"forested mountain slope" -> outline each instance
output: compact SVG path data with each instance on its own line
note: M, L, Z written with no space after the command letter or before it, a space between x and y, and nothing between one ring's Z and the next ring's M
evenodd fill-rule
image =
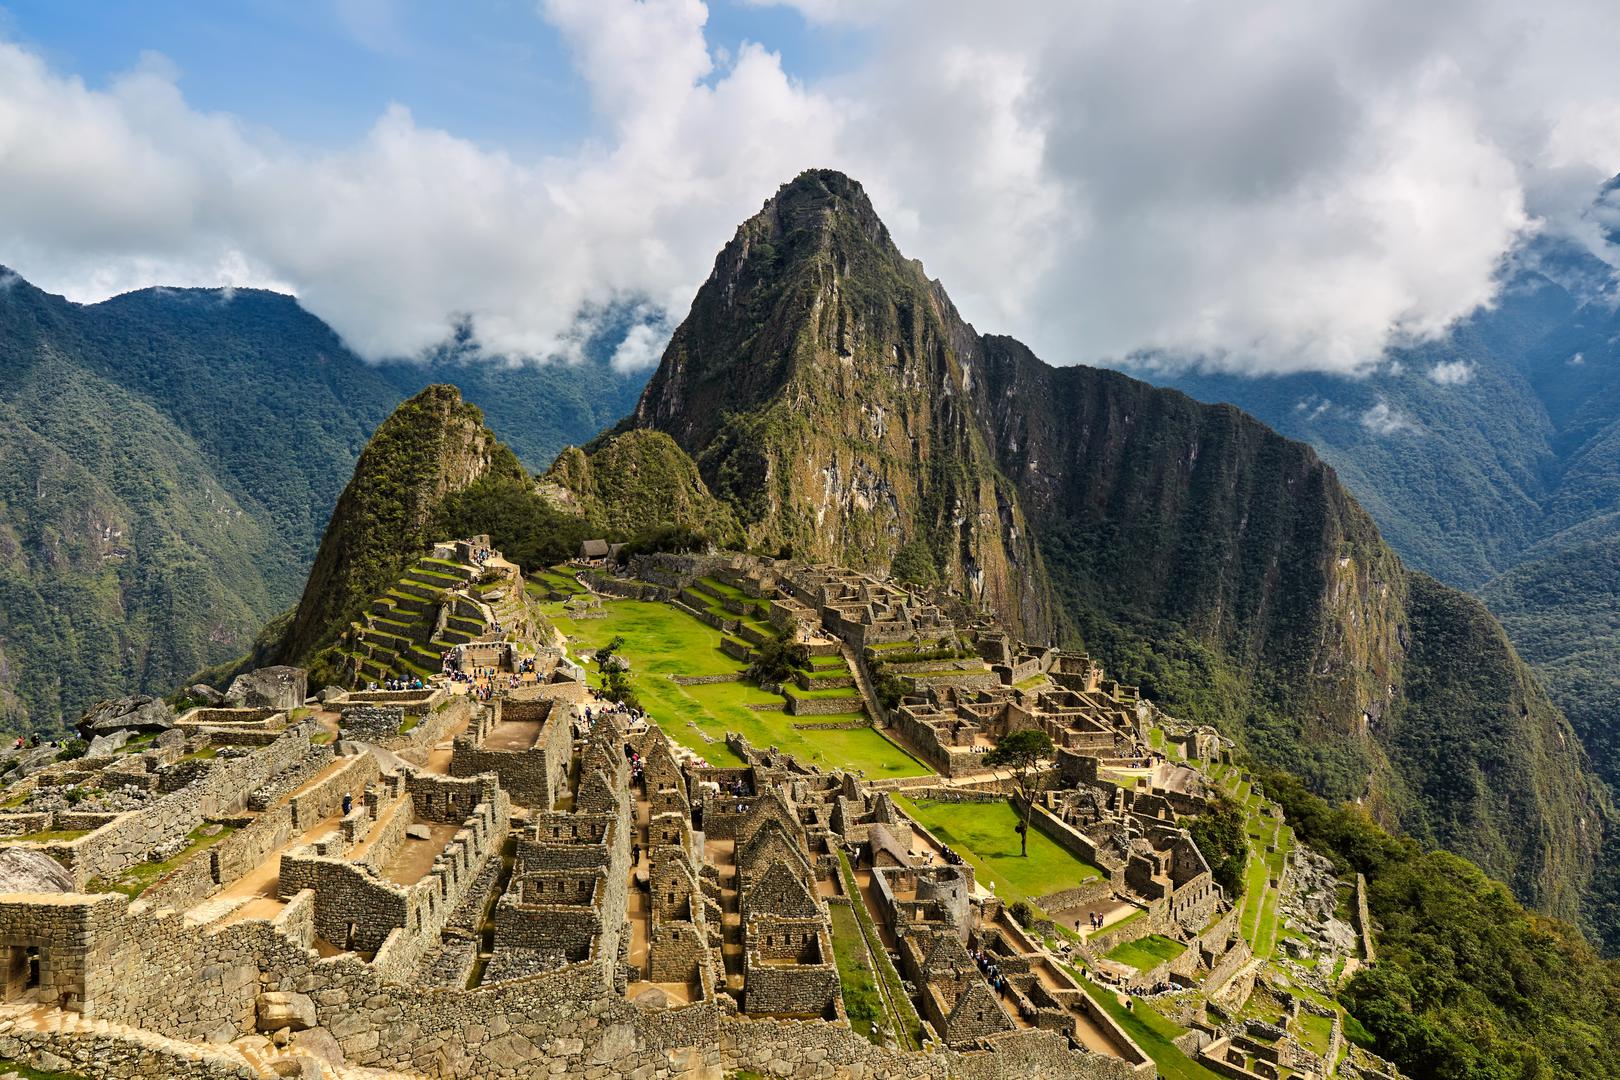
M1620 315L1609 267L1569 246L1542 240L1519 253L1496 305L1465 320L1439 341L1395 352L1394 364L1360 381L1310 375L1252 379L1185 371L1167 380L1202 400L1234 402L1294 437L1309 441L1344 475L1403 557L1447 583L1476 590L1498 616L1587 746L1597 772L1611 784L1620 783L1620 470Z
M147 289L92 305L75 305L0 268L0 730L55 730L98 697L131 691L166 692L192 672L246 653L258 628L296 600L333 505L369 435L401 399L450 374L501 417L531 466L544 466L566 443L582 441L630 408L645 376L611 369L612 335L589 343L586 361L575 365L470 364L450 351L425 363L368 366L291 297L257 290Z

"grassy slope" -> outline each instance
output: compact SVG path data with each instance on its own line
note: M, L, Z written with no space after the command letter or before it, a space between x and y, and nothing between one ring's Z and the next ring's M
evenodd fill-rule
M781 706L783 699L742 681L680 687L668 675L699 676L740 672L740 663L720 651L721 633L669 604L614 599L603 603L604 618L573 619L563 614L560 604L543 608L570 641L571 652L585 657L617 636L626 638L621 653L631 662L631 676L638 698L669 735L716 763L735 761L722 742L727 731L739 732L757 747L775 746L811 764L862 770L871 778L925 775L929 770L873 729L798 731L793 723L842 719L838 717L799 719L784 713L749 709L754 704ZM705 742L689 725L690 721L715 742Z
M1101 870L1074 857L1041 832L1031 829L1028 857L1020 856L1019 837L1014 830L1019 818L1010 803L948 803L929 800L914 801L901 795L896 801L942 842L948 844L974 866L978 880L994 887L998 895L1008 902L1018 899L1033 899L1102 876Z

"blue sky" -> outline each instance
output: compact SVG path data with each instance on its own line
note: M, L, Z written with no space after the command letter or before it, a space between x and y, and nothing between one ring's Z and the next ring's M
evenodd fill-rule
M316 145L340 146L363 136L390 102L408 106L419 122L522 156L552 153L594 133L589 93L559 33L541 17L534 0L466 0L410 3L367 0L327 3L310 0L142 0L138 3L9 0L0 6L0 32L40 53L57 70L74 74L99 87L140 63L143 52L159 53L175 65L186 99L198 110L228 112L295 140ZM748 40L781 54L783 67L799 78L818 78L851 64L860 54L862 34L844 26L809 23L796 9L711 0L706 35L711 49L734 53Z

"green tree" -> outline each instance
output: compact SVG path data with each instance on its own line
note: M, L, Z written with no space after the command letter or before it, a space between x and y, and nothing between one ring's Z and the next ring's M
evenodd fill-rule
M1235 900L1243 891L1243 874L1247 852L1245 815L1239 806L1224 796L1217 796L1194 821L1189 830L1194 841L1210 866L1213 878Z
M755 650L754 659L748 670L749 677L761 682L781 683L791 678L796 670L808 667L810 662L808 647L784 635L780 635L765 642Z
M601 533L592 522L557 510L534 491L528 479L509 475L490 475L446 499L438 512L435 531L440 535L461 537L488 534L493 547L528 573L565 560L577 553L581 541Z
M992 768L1007 768L1012 772L1017 798L1021 811L1020 836L1021 856L1027 857L1027 840L1035 795L1044 779L1038 767L1053 755L1053 744L1049 735L1042 729L1023 729L1003 735L983 761Z
M628 687L628 680L625 676L625 663L616 653L626 642L622 635L616 635L607 644L596 650L593 656L597 666L603 696L613 700L621 700L613 696L612 690Z

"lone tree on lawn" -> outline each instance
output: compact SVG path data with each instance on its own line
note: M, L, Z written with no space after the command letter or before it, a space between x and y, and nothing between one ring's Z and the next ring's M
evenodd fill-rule
M1039 765L1053 754L1053 744L1049 735L1041 729L1025 729L1009 733L999 738L994 749L984 757L985 764L997 768L1005 767L1012 771L1018 801L1022 804L1022 818L1020 826L1021 856L1027 857L1027 840L1033 805L1033 796L1040 786L1041 776L1037 770Z
M616 654L626 641L622 636L614 636L608 644L594 652L594 658L598 666L602 696L614 701L622 701L629 692L629 680L625 673L626 663Z

